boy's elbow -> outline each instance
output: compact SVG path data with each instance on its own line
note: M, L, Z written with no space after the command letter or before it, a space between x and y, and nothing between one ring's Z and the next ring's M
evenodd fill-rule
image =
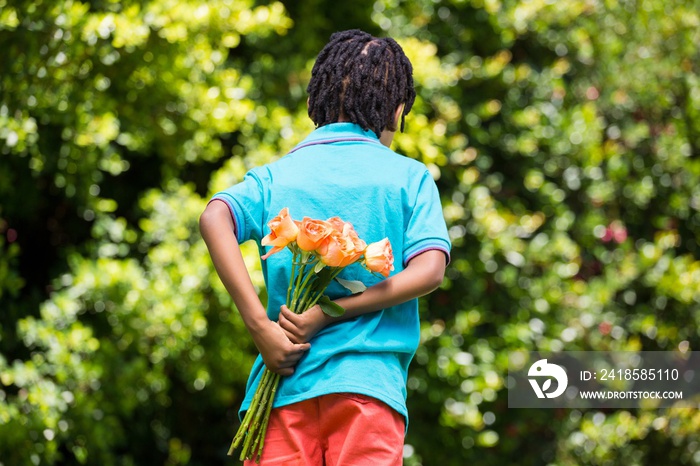
M444 279L445 271L445 267L444 262L435 265L429 273L428 282L430 288L430 292L434 291L442 285Z
M215 217L214 212L210 209L211 205L208 205L202 213L199 218L199 225L200 233L205 233L207 229L212 223Z
M421 275L421 281L423 285L423 290L425 294L429 293L440 287L443 281L445 272L446 264L445 254L441 251L435 250L431 250L421 254L411 261L411 265L416 267L416 269Z
M223 202L210 202L200 216L199 221L199 227L201 235L205 235L207 231L213 228L222 221L231 224L232 228L232 222L228 208Z

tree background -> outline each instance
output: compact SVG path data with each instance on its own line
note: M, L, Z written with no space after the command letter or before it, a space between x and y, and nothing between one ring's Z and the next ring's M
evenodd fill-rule
M452 261L441 289L421 301L422 340L408 380L411 421L405 448L406 465L699 465L699 410L508 410L505 383L509 350L694 350L700 343L700 4L697 0L359 0L355 2L222 0L0 0L0 465L52 465L231 464L225 453L238 424L236 414L255 349L213 269L197 229L197 219L211 194L240 180L247 169L280 157L314 128L306 115L305 90L315 56L333 31L354 28L397 38L413 62L418 97L405 132L396 136L394 149L426 163L438 184L453 245ZM246 259L264 298L257 251L247 243Z

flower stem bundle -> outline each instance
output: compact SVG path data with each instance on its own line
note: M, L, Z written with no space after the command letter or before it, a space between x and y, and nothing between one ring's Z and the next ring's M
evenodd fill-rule
M338 275L348 265L359 262L371 272L387 277L393 268L393 254L388 238L368 245L357 235L351 224L335 216L325 221L305 218L301 221L293 221L287 207L268 223L271 232L261 240L261 245L274 247L261 258L264 259L288 247L292 254L291 272L286 297L286 305L293 312L299 314L318 304L324 313L337 318L344 313L344 309L330 300L324 293L328 286L335 280L353 293L361 292L366 288L361 282L341 280ZM265 368L250 405L227 453L231 456L237 448L241 447L240 460L254 459L259 462L261 458L270 415L281 376Z

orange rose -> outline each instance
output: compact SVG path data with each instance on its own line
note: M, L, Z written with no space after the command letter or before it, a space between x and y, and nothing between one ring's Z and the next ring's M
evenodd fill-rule
M327 220L327 224L328 222L332 227L334 229L340 233L343 233L346 224L351 226L352 228L352 225L347 223L340 218L338 217L332 217Z
M389 276L390 271L394 270L393 263L393 253L391 245L387 237L382 240L368 245L364 254L364 262L368 270L382 274L385 278Z
M366 247L366 243L360 239L355 230L352 224L344 221L338 217L332 217L327 220L327 223L331 225L333 228L335 230L343 236L349 237L353 243L356 250L360 251L361 250L363 251Z
M334 230L331 224L325 221L312 219L305 216L302 222L297 223L299 230L296 240L299 248L305 251L314 251L319 248L321 244Z
M325 264L332 267L343 267L351 262L353 255L354 248L351 242L350 242L336 231L334 231L333 234L326 238L318 249L321 261Z
M270 245L274 248L261 258L265 259L283 249L297 238L299 228L289 215L289 209L286 207L280 211L280 213L267 224L271 232L261 240L261 245L266 246Z
M343 236L348 238L352 242L354 250L360 254L364 252L367 246L366 242L359 238L358 234L356 232L353 227L349 222L344 225Z
M334 230L333 233L324 240L318 249L321 261L325 264L332 267L344 267L357 261L362 255L364 251L364 243L356 234L354 239L351 233L344 235Z

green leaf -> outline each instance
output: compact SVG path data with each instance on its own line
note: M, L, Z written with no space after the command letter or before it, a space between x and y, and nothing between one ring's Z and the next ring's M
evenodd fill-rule
M336 281L341 285L347 289L353 294L362 293L367 289L363 282L354 280L345 280L340 278L336 278Z
M324 295L319 299L318 304L326 315L333 317L340 317L345 313L345 309L343 307L332 301L328 297Z
M314 268L314 273L318 274L325 266L325 265L322 261L318 261Z

